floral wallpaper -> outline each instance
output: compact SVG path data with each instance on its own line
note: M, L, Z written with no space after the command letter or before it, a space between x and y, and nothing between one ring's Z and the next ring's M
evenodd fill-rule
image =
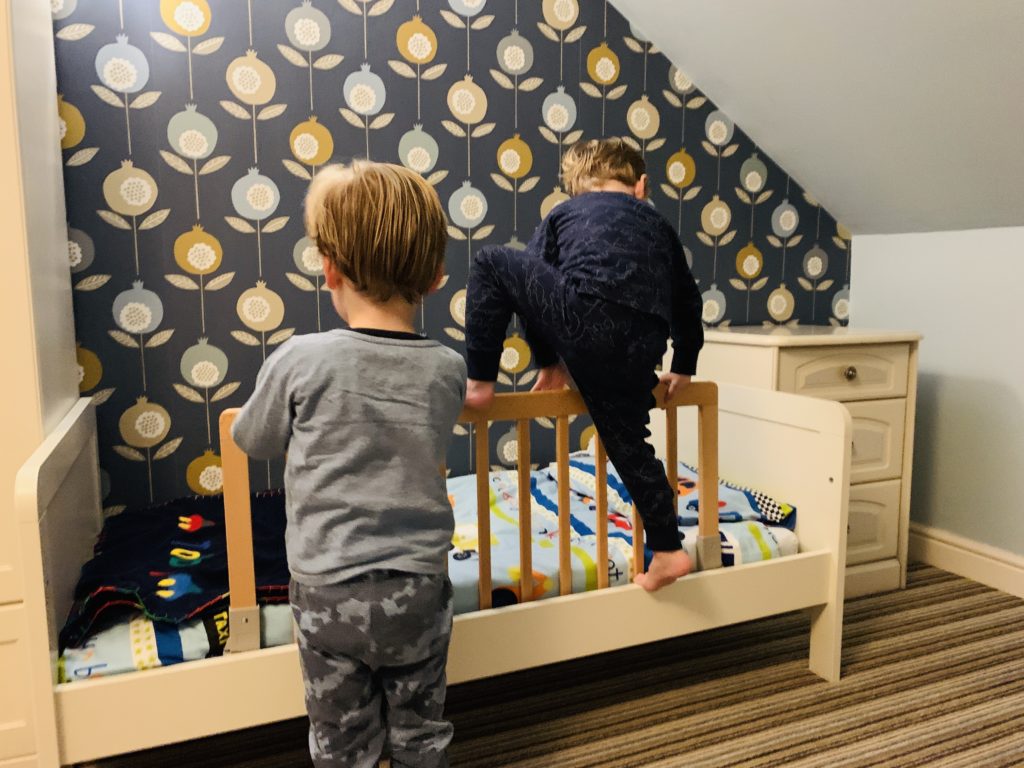
M579 138L622 135L645 154L652 182L652 203L676 225L704 296L704 320L709 326L847 322L850 234L604 0L52 0L68 216L68 255L74 283L80 389L98 403L102 464L109 508L192 493L215 494L222 487L216 415L245 401L263 359L290 336L340 326L325 293L317 254L301 230L301 202L307 183L325 163L361 157L406 164L434 184L450 217L446 283L427 300L419 319L424 332L460 349L464 339L466 277L474 248L490 242L522 247L541 217L567 197L558 184L559 153ZM502 360L501 385L508 390L528 388L535 377L528 348L513 324ZM459 426L449 462L454 473L469 470L475 437ZM515 435L492 429L492 462L500 466L514 463ZM255 483L280 484L279 466L258 465ZM534 451L554 441L550 422L540 420ZM580 420L573 439L585 443L591 430Z

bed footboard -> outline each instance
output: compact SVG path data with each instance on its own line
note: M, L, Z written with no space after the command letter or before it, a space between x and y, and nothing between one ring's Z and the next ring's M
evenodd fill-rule
M530 422L543 416L555 420L558 491L559 569L561 596L573 593L570 541L569 418L587 413L579 392L568 390L558 392L499 394L486 410L465 409L458 420L473 427L476 438L477 525L479 542L490 542L489 431L493 422L513 421L517 424L519 498L530 498ZM220 420L230 598L228 653L259 649L260 633L253 560L248 458L231 438L231 428L239 409L224 410ZM697 411L698 466L705 481L699 486L699 531L697 566L702 571L721 567L721 546L718 529L718 388L712 382L693 382L668 399L663 384L654 389L656 401L672 428L665 431L665 453L670 486L678 492L677 460L677 408L693 405ZM596 447L597 562L607 562L608 535L607 458L599 438ZM520 505L520 592L525 603L533 599L531 514L530 504ZM489 544L479 550L479 603L481 611L492 607L491 555ZM634 505L633 514L633 574L644 571L643 524ZM598 569L598 589L608 588L608 573Z

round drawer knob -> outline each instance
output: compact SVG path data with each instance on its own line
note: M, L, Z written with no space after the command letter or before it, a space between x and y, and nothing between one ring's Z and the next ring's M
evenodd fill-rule
M856 379L858 374L856 367L852 366L848 366L843 372L844 378L848 381L852 381Z

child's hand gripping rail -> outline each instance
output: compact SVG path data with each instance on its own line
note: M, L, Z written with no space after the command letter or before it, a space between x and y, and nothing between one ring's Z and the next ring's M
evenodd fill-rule
M559 532L559 578L561 595L573 593L570 543L569 416L586 414L586 407L577 391L498 394L487 410L464 409L459 422L472 424L476 434L477 515L479 550L479 608L491 608L489 441L490 422L511 420L517 423L519 499L530 499L530 422L537 417L555 418ZM230 632L226 652L254 651L260 647L260 615L256 604L248 459L231 437L231 426L239 409L227 409L220 416L220 426L230 598L229 618ZM654 391L658 407L666 410L666 462L669 484L678 490L677 407L690 406L698 407L699 531L696 562L701 571L721 567L721 547L718 529L718 389L713 382L691 382L666 402L664 384ZM597 562L608 562L607 456L599 439L596 448ZM520 504L520 594L524 603L533 599L531 504ZM633 573L642 572L644 564L643 524L634 506ZM607 569L598 569L598 589L608 587Z

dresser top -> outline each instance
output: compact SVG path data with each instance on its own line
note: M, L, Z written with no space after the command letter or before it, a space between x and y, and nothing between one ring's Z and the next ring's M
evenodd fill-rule
M777 326L738 326L725 328L705 330L705 342L754 346L785 347L915 342L923 338L918 332L846 327L820 326L797 326L793 327Z

